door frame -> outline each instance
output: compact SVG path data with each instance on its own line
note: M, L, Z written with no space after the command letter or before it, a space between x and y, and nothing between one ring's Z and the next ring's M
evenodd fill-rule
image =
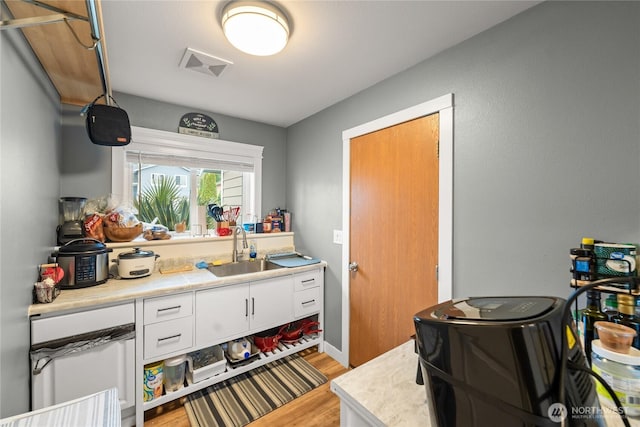
M342 334L341 351L331 351L331 355L346 368L349 364L350 288L350 273L348 269L350 248L350 145L351 139L414 119L439 112L439 192L438 265L438 303L452 298L453 216L453 94L450 93L343 131L343 181L342 218L343 236L342 259Z

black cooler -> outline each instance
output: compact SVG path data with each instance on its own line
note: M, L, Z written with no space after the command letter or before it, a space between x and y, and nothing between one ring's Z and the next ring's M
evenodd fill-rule
M416 339L427 390L430 395L430 410L439 426L557 426L560 418L572 425L598 425L603 418L592 415L599 410L594 385L588 373L569 369L565 376L567 406L558 405L558 379L562 329L567 328L562 319L564 299L552 297L479 297L445 302L422 311L415 315ZM569 361L587 368L586 361L577 338L569 328Z

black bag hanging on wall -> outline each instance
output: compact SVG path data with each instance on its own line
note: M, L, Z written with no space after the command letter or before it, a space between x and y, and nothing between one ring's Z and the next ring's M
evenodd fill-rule
M117 106L112 106L99 104L94 103L106 94L99 96L91 103L86 108L86 127L89 138L94 144L110 146L123 146L129 144L131 140L131 129L129 119L127 113L117 105L117 103L113 97L109 96Z

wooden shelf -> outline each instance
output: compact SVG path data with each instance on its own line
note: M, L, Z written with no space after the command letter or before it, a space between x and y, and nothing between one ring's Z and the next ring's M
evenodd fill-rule
M605 285L601 285L594 288L596 290L613 293L629 293L628 290L619 288L613 286ZM572 279L570 283L570 287L577 289L592 283L588 281L577 281L577 285L575 280ZM633 278L636 282L636 288L630 291L632 295L640 295L640 291L637 287L638 278ZM628 278L621 277L620 284L628 282Z
M275 350L271 352L261 353L253 362L234 368L231 364L227 363L226 371L207 379L194 384L190 384L177 391L168 393L151 401L143 403L143 410L145 411L180 398L209 386L244 373L273 361L298 352L316 345L320 345L321 337L315 334L313 335L306 335L300 338L298 342L290 344L281 342Z

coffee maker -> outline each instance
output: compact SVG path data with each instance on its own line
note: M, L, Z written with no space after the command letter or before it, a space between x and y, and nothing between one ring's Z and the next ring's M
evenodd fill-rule
M87 199L82 197L61 197L59 200L59 205L60 223L57 228L57 241L58 245L62 245L76 239L83 238L84 236L83 217L84 213L84 209Z

